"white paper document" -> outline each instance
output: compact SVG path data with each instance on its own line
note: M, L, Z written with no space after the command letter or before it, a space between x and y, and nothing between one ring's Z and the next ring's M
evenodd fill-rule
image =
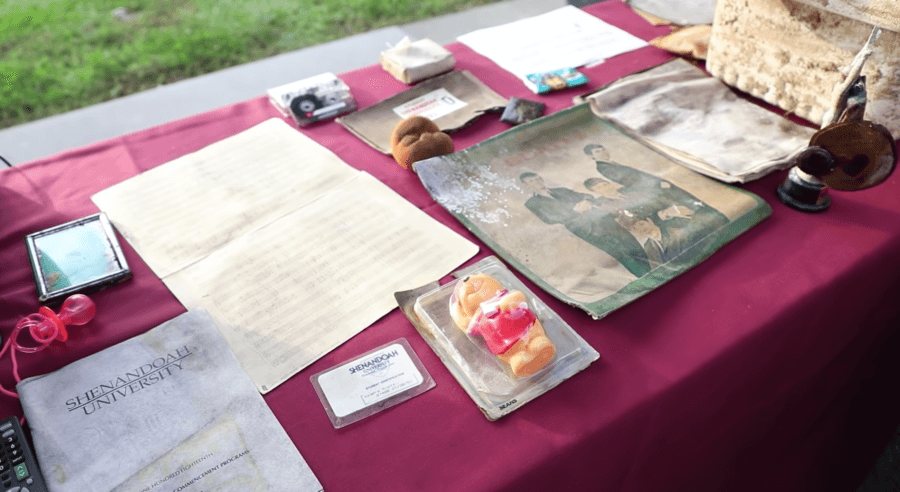
M206 312L192 310L146 332L48 374L23 380L17 387L30 427L37 457L50 492L196 492L222 490L321 492L322 486L236 360Z
M573 6L567 6L541 15L490 28L482 29L459 36L458 40L475 51L491 59L501 67L523 79L529 74L540 73L567 67L575 68L594 63L648 45L644 41Z
M440 88L393 108L394 113L404 119L414 116L422 116L434 120L451 113L466 106L468 104L456 97L444 88Z
M344 163L337 156L275 118L235 136L164 165L98 193L92 198L187 309L202 308L209 312L259 391L264 394L397 307L392 293L440 278L473 256L478 247L427 215L375 178Z

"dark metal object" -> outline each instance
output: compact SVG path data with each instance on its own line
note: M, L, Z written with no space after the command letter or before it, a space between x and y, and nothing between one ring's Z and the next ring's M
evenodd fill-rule
M819 176L829 188L844 191L855 191L865 189L881 183L894 171L897 158L893 137L884 126L868 121L846 121L836 123L814 134L810 141L810 145L819 147L830 153L834 161L833 168L819 171L812 169L806 172Z
M795 167L791 169L786 180L778 187L777 193L782 202L793 208L807 212L817 212L825 210L832 202L827 193L828 188L844 191L857 191L875 186L886 180L894 171L897 161L897 150L892 136L884 126L868 121L841 120L818 131L810 140L810 146L798 156Z
M539 118L543 113L545 109L545 104L538 102L512 97L508 105L503 110L500 121L510 124L516 125L530 121Z
M787 179L778 186L777 193L781 201L792 208L807 212L817 212L824 211L831 203L831 199L827 192L827 187L812 176L801 172L798 167L794 167L789 172Z

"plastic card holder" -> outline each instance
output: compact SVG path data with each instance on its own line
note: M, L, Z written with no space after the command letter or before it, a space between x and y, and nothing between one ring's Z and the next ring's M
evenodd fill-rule
M310 379L327 415L336 429L356 422L421 394L433 388L436 384L405 338L401 338L381 346L353 359L313 375Z
M457 280L443 286L427 290L429 286L395 295L408 318L489 420L495 420L514 411L582 370L599 358L599 354L553 311L530 291L495 257L491 256L462 271L455 273ZM513 374L508 366L498 361L498 357L487 348L485 342L477 336L471 336L457 326L452 318L449 307L457 283L468 276L482 272L499 281L507 290L522 291L531 309L540 321L547 336L555 346L555 354L549 365L534 373L524 377Z
M40 302L58 301L72 294L94 291L131 278L131 272L106 214L102 212L28 235L25 241Z

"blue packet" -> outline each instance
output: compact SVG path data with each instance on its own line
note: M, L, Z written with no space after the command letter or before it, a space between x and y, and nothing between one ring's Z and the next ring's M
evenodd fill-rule
M527 75L524 82L531 90L537 94L543 94L548 92L586 84L588 81L587 77L573 68L563 68L547 72L531 74Z

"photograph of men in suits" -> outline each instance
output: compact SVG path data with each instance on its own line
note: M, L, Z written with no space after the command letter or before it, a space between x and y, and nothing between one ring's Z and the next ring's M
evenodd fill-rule
M623 196L618 202L617 222L631 232L646 247L649 241L641 231L649 232L651 240L660 235L660 262L664 263L678 256L695 243L729 222L726 216L686 191L666 180L620 164L611 160L609 151L600 144L588 144L583 151L594 160L598 172L603 180L621 185L616 191ZM592 177L585 181L586 188L599 194L606 185Z
M728 219L721 213L667 180L612 161L606 148L596 143L584 147L585 154L594 159L598 175L586 179L583 184L588 193L579 192L565 187L548 187L541 176L533 172L523 172L519 178L533 194L525 201L525 206L546 224L561 224L574 235L607 253L618 261L636 277L642 277L658 266L676 258L696 242L728 223Z
M637 277L641 277L650 271L650 262L640 243L620 225L615 222L615 216L596 206L594 196L578 192L562 187L547 187L542 177L534 172L525 172L520 175L520 179L532 192L532 196L525 202L525 206L546 224L560 224L566 227L571 233L607 253L621 263L626 269Z
M598 317L631 302L689 269L772 212L770 207L757 196L737 188L722 185L680 165L631 137L613 124L594 115L586 104L528 123L469 148L444 157L421 162L416 172L433 198L502 258L547 292Z

